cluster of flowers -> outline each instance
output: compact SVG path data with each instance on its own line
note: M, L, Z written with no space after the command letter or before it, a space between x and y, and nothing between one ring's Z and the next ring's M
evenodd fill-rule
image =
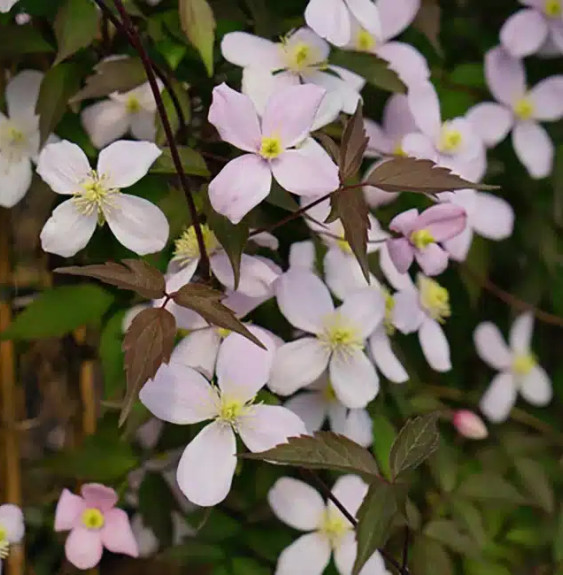
M229 258L210 228L202 226L213 275L226 288L226 303L241 319L266 300L276 298L279 309L295 330L295 339L286 342L260 326L247 325L266 348L262 350L240 335L210 326L199 315L169 302L165 305L189 334L180 341L169 362L141 389L140 400L159 419L179 425L209 421L180 455L176 482L188 500L202 506L216 505L228 495L235 471L237 434L250 451L261 452L294 436L319 430L328 418L330 428L368 447L372 441L371 420L366 408L379 392L379 370L390 382L403 383L410 377L391 345L396 332L417 333L422 351L431 368L442 373L451 369L449 346L443 326L452 313L448 291L434 279L454 260L465 260L474 234L498 241L512 234L514 215L509 203L494 195L468 189L440 194L435 203L420 214L415 208L397 215L385 231L371 214L368 251L377 253L385 285L374 277L367 283L338 222L323 224L330 210L328 199L307 211L306 223L327 247L322 278L315 269L315 248L312 240L293 244L287 271L263 256L243 254L237 289ZM442 122L439 102L425 58L408 44L394 40L414 19L420 0L310 0L305 12L306 27L291 32L278 43L243 32L227 33L220 46L225 59L243 69L241 93L224 84L215 87L208 118L224 141L245 152L228 163L208 186L212 208L236 224L269 195L274 178L282 188L300 197L303 206L340 188L338 166L310 134L343 114L355 112L365 80L346 69L328 64L331 46L372 53L386 60L408 88L407 95L392 95L386 104L381 125L366 119L365 126L370 139L366 156L379 159L370 171L394 154L429 159L472 182L480 182L487 169L487 150L511 133L515 152L532 178L546 177L552 169L553 145L539 122L563 117L563 76L550 77L528 90L522 57L544 49L563 51L563 24L560 0L526 0L528 7L510 18L501 31L501 44L485 54L486 81L497 103L480 103L462 117ZM28 69L13 76L5 88L8 116L0 115L0 205L10 207L22 199L30 185L34 170L55 192L69 197L55 209L41 232L42 249L67 258L86 247L97 226L107 223L118 242L139 255L158 252L168 244L169 228L165 215L148 200L122 192L143 178L162 152L154 143L155 102L148 84L84 108L82 124L100 153L94 170L79 145L52 137L40 151L39 122L35 109L42 74ZM304 560L320 574L328 562L332 548L339 573L349 573L355 556L354 535L344 517L306 484L287 478L278 481L268 496L275 515L294 528L307 532L280 556L277 574L295 573ZM483 322L474 332L479 357L500 371L481 400L481 410L492 422L506 419L519 391L528 402L544 406L551 398L551 383L531 351L532 314L517 317L507 347L495 325ZM118 498L112 489L95 484L83 486L81 497L63 491L57 510L55 530L71 530L66 546L67 559L81 569L98 563L103 548L136 556L138 550L126 514L115 507ZM166 276L170 293L193 279L201 256L193 226L179 237ZM0 509L0 545L18 542L23 534L22 513L6 505ZM353 514L367 489L358 477L342 477L333 489ZM472 412L460 411L452 421L466 437L483 438L487 432L481 420ZM366 185L364 192L372 209L391 201L396 196ZM381 557L376 553L361 573L385 573ZM259 245L277 250L276 237L262 233L251 238ZM265 388L286 399L284 405L264 403ZM0 0L0 10L8 11L15 2ZM415 261L420 270L413 281L409 272ZM120 140L127 132L140 141Z

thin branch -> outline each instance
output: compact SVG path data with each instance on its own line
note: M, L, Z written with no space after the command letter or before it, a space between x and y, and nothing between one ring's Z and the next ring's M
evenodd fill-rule
M176 170L189 207L200 254L201 273L204 279L210 279L210 266L201 225L198 217L196 205L185 174L174 135L155 76L154 65L148 54L130 17L121 0L114 0L114 4L121 18L123 28L131 44L137 51L141 59L153 94L166 136L174 165ZM104 5L103 0L95 0L99 6Z

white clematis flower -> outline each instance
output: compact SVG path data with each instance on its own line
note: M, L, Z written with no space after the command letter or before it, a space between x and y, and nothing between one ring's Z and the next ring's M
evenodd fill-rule
M142 85L127 92L110 94L108 99L94 104L85 108L81 114L81 120L84 127L95 147L102 148L130 132L135 139L146 141L154 141L156 134L155 116L156 112L156 103L149 83L147 82ZM162 90L163 84L158 80L159 89Z
M451 313L448 291L437 282L419 273L417 277L417 286L408 278L408 285L398 291L394 297L394 305L392 311L393 325L400 331L406 334L418 332L419 341L424 355L432 369L439 372L445 372L451 370L450 350L448 342L440 324L445 322ZM404 274L407 279L409 274Z
M258 404L254 403L256 395L268 380L275 350L275 343L265 331L253 326L249 328L268 349L262 349L238 334L233 333L224 340L219 351L216 368L217 386L212 385L198 372L172 359L168 365L162 365L154 378L145 384L140 393L141 402L156 416L171 423L188 424L211 420L187 446L180 460L177 472L177 482L183 492L190 501L201 506L212 506L222 501L230 490L236 466L236 433L251 452L260 452L286 441L288 437L306 434L304 423L293 413L284 407Z
M507 346L498 328L490 322L481 323L474 332L474 341L478 355L486 363L499 371L481 400L480 405L481 410L488 419L495 422L500 422L506 419L516 401L518 391L527 402L537 406L546 406L552 398L552 388L549 376L537 361L531 350L531 343L534 319L532 313L528 312L517 317L512 326L509 337L509 346Z
M32 70L24 70L11 79L6 88L6 98L8 117L0 113L0 206L7 207L12 207L21 200L28 190L33 176L32 161L36 159L39 149L40 136L39 131L39 118L35 113L35 109L43 74Z
M379 380L374 367L364 352L365 341L383 319L385 308L384 299L371 288L359 290L347 297L339 308L335 310L329 291L323 282L311 272L304 269L291 268L277 280L276 291L278 306L283 314L293 326L314 335L284 344L277 350L269 385L272 390L281 395L289 395L313 382L328 368L331 382L338 400L349 408L361 408L366 406L379 392Z
M325 503L319 493L309 485L301 481L288 477L279 478L268 493L268 501L275 515L282 521L291 527L305 533L283 551L278 560L275 575L321 575L329 563L332 553L337 570L341 575L350 575L357 553L357 544L354 529L350 522L331 501ZM331 492L344 506L348 512L355 516L367 491L368 487L362 479L353 475L346 475L338 478ZM359 575L389 575L382 557L377 550L369 559L361 570Z
M2 560L6 558L9 554L10 545L17 544L23 539L25 532L24 516L21 510L18 506L11 504L5 504L0 506L0 574L2 571Z
M45 251L65 257L71 257L86 246L98 225L107 222L111 230L121 244L139 255L144 255L162 250L168 239L169 225L162 211L146 199L120 192L122 188L128 188L145 176L161 152L156 145L148 142L117 141L100 152L96 171L91 168L88 159L79 146L66 140L61 142L47 145L40 154L37 171L42 178L56 193L73 197L58 206L44 226L41 235L42 246Z
M6 13L10 11L11 9L19 0L0 0L0 13Z

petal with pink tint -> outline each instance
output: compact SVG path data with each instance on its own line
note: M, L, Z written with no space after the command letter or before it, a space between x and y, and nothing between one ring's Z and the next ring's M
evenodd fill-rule
M353 114L355 111L360 100L360 95L358 90L356 90L336 74L321 71L318 71L307 74L306 80L326 90L323 101L331 97L337 98L338 102L338 107L347 114Z
M280 46L269 40L248 33L236 31L226 34L221 43L221 51L224 58L231 63L241 67L255 67L273 71L282 69L284 67L283 54Z
M263 115L270 97L275 93L292 86L300 85L299 76L290 71L279 72L274 74L270 71L263 68L248 67L243 69L241 89L243 93L249 97L254 105L259 116Z
M500 46L498 46L488 51L485 56L485 74L488 86L495 99L511 108L516 101L525 95L526 91L526 79L524 66L521 60L514 58Z
M81 490L81 494L84 499L86 505L98 508L99 509L104 512L114 507L118 500L118 496L115 490L102 484L96 483L90 483L82 486Z
M366 118L364 121L364 128L369 139L368 143L368 147L366 151L366 157L377 157L384 154L389 154L393 153L394 147L394 142L386 133L383 128L373 121Z
M520 389L521 396L529 403L536 406L545 406L551 401L553 394L551 381L548 375L542 367L535 365L523 379Z
M139 553L138 546L132 531L127 513L121 509L113 508L104 515L105 522L101 532L101 539L104 546L111 552L123 554L133 557L137 557Z
M463 436L470 439L483 439L487 437L488 431L483 421L478 415L471 411L463 409L455 412L453 417L452 422L457 431Z
M392 312L392 322L395 327L404 334L408 334L418 330L426 316L420 305L418 292L414 289L404 289L394 294L395 305Z
M380 325L375 331L369 339L369 344L372 357L376 366L383 374L386 378L395 383L403 383L409 379L408 374L403 366L396 356L391 346L391 340L387 333L384 325Z
M384 317L385 311L385 300L380 290L368 287L357 290L346 297L342 305L338 308L337 312L340 316L353 325L359 337L363 339L368 337L374 330Z
M414 247L412 246L407 238L402 237L400 238L392 238L387 240L386 244L391 260L398 272L402 274L406 273L413 262L415 253Z
M500 370L511 368L512 356L511 352L497 326L490 322L483 322L476 327L473 336L474 342L477 353L482 360L493 368Z
M448 263L448 253L438 245L434 243L429 245L423 249L415 251L415 257L417 262L424 273L429 276L435 276L441 274L447 269Z
M328 539L322 534L317 532L313 532L301 536L282 551L278 559L275 575L294 575L305 573L308 575L322 575L329 563L331 554L331 547ZM322 0L323 3L328 0Z
M386 41L397 36L407 28L413 21L420 7L420 0L378 0L377 5L380 17L382 30L382 39Z
M226 217L234 224L239 223L246 214L269 195L272 180L270 168L267 162L259 156L251 154L246 154L229 162L209 184L209 199L212 206L217 212Z
M422 133L409 133L402 139L401 146L403 153L409 156L419 159L428 159L434 161L436 164L439 160L439 156L432 140L426 135Z
M343 46L349 43L351 36L351 22L349 13L343 0L310 0L305 11L305 18L307 25L315 31L320 36L327 39L331 43L337 46Z
M210 123L215 126L223 140L247 152L256 152L260 149L261 135L259 121L253 104L249 97L234 90L223 83L213 89L213 98L208 117Z
M395 146L406 134L417 131L415 122L410 111L407 95L402 94L393 94L388 100L383 111L382 125L386 134L395 141Z
M65 545L65 553L66 557L70 563L79 569L90 569L96 566L100 562L103 552L103 548L100 531L92 530L79 526L72 530L67 538Z
M17 544L22 540L25 534L25 525L23 512L17 505L11 504L0 505L0 523L4 531L4 540L11 544Z
M416 225L418 221L419 214L417 208L413 208L399 214L392 219L389 225L389 229L395 232L408 236L414 230Z
M378 56L389 62L389 67L396 72L401 80L409 87L413 87L428 80L430 73L427 62L423 55L414 47L406 43L393 41L378 46L375 51Z
M442 203L431 207L424 211L418 218L416 222L416 230L425 229L429 231L436 242L440 242L455 236L463 231L466 225L467 217L465 209L460 206L448 203Z
M215 366L221 338L217 330L213 327L193 331L183 338L176 347L173 353L170 361L190 367L203 374L207 379L211 380L215 371Z
M563 75L557 75L545 79L541 81L529 91L529 96L534 108L534 119L542 121L555 121L560 119L563 115Z
M466 113L466 117L473 127L476 132L488 147L494 147L506 137L513 125L514 120L512 111L504 106L490 102L486 102L475 105Z
M510 205L506 200L485 192L478 192L475 196L476 209L470 219L470 223L476 233L489 239L500 240L507 238L512 234L515 216L514 211Z
M469 252L473 238L473 229L469 224L460 234L444 242L443 245L449 254L450 258L460 262L465 260Z
M445 372L451 369L450 351L449 344L442 328L439 323L433 320L427 319L422 324L418 334L420 344L424 355L431 368L439 372Z
M92 142L96 148L100 149L123 136L128 131L130 124L130 119L127 110L123 104L108 99L94 104L85 108L81 114L81 121Z
M534 321L534 315L530 312L526 312L519 315L515 320L511 328L509 335L509 344L512 351L516 354L526 354L530 352L533 333Z
M352 14L364 29L366 29L378 38L381 38L381 23L378 9L373 0L344 0Z
M55 520L54 527L55 531L66 531L72 529L86 507L86 504L83 498L74 494L67 489L63 489L56 508L55 515Z
M329 363L330 380L338 400L348 408L363 408L376 397L379 391L379 379L374 367L363 351L356 351L349 354L333 354Z
M506 420L510 412L516 401L517 393L514 379L511 373L507 372L496 374L489 387L481 399L479 404L481 412L491 421L498 423Z
M434 86L430 82L426 81L417 85L413 85L408 93L408 103L415 122L419 129L427 136L433 140L437 139L440 134L441 124L440 103Z
M532 9L523 9L510 16L503 25L500 31L500 40L505 49L513 56L517 58L521 58L536 53L545 41L548 33L548 26L545 18L539 11Z
M359 477L355 475L344 475L338 479L331 490L332 494L338 499L352 516L356 516L359 508L367 492L368 488L367 484ZM334 504L329 501L328 505L331 510L345 518Z
M308 433L313 433L321 428L327 416L327 402L321 392L313 391L305 391L305 392L297 394L288 400L284 405L288 409L289 409L301 418L305 425Z
M525 167L532 178L539 179L546 177L551 173L553 165L554 149L553 143L545 129L539 124L535 122L520 122L515 127L512 133L512 141L516 155Z
M556 49L556 53L563 53L563 21L558 21L555 19L549 22L548 25L550 30L550 34L548 44L551 39L551 45Z

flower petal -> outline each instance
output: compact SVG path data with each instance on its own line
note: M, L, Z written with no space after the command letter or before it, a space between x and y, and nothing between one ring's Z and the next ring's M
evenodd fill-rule
M247 328L267 349L263 349L238 333L231 333L221 344L218 354L216 372L219 386L223 394L230 399L246 402L253 399L261 388L265 385L269 378L273 363L276 346L272 338L266 330L251 325Z
M416 132L417 128L409 107L408 97L403 94L393 94L387 101L383 111L382 126L387 135L394 141L395 147L405 135L412 132Z
M492 382L480 401L480 408L482 412L490 421L499 422L506 420L516 400L516 389L513 376L508 372L503 372L496 375Z
M426 276L435 276L441 274L447 269L448 263L448 253L436 243L429 245L423 249L415 251L415 259Z
M511 108L514 103L520 98L524 96L526 91L526 79L524 66L521 60L514 58L500 46L498 46L488 51L485 56L485 74L488 86L495 99Z
M377 37L381 37L381 23L378 9L373 1L374 0L345 0L348 7L354 17L360 24L364 28L373 34Z
M516 354L525 354L530 352L533 333L534 321L534 315L530 312L526 312L521 314L515 319L510 331L509 338L509 344L512 351Z
M418 292L412 287L399 290L394 296L395 304L392 313L392 321L394 326L400 331L405 334L413 333L419 329L426 316L420 305Z
M486 146L493 147L502 141L507 135L513 125L513 115L510 109L505 106L491 102L484 102L474 106L467 112L466 117Z
M381 58L387 61L390 69L395 71L399 77L407 87L416 86L423 82L427 81L430 76L430 71L426 60L422 54L414 47L406 43L393 41L395 42L388 42L376 47L375 53Z
M18 506L11 504L5 504L0 506L0 522L5 533L5 539L11 544L19 543L23 538L25 531L24 516L22 511Z
M96 507L103 512L105 512L114 507L118 500L118 496L115 490L100 483L89 483L83 485L81 488L81 494L85 502L86 506Z
M391 340L387 334L384 326L379 326L372 335L369 340L370 350L377 368L381 371L386 378L395 383L402 383L407 381L409 377L405 369L394 353L391 346Z
M398 233L405 235L409 235L414 229L419 217L417 209L413 208L399 214L392 219L389 225L389 229Z
M247 414L242 415L237 421L239 434L243 442L250 451L255 452L265 451L287 441L288 437L297 437L307 433L304 423L296 414L283 406L265 405L254 405Z
M456 261L463 261L466 259L473 240L473 229L468 225L462 232L453 238L446 240L443 244L448 253L450 258Z
M318 528L323 519L325 511L325 503L320 494L312 487L306 483L289 477L282 477L275 482L268 494L268 501L275 515L286 524L295 529L303 531L312 531Z
M130 525L129 519L126 512L121 509L113 508L104 514L105 524L101 531L101 539L104 546L111 552L123 554L136 558L139 554L138 546Z
M292 72L288 71L279 72L274 74L270 71L263 68L248 67L243 69L242 78L242 92L250 98L259 116L263 115L269 100L273 94L289 87L299 85L300 83L300 77Z
M344 436L364 447L369 447L373 442L373 435L372 430L373 426L371 417L369 413L366 409L346 409L343 405L336 404L330 411L329 418L331 430Z
M29 189L32 181L33 172L31 162L29 158L25 157L18 162L11 162L7 157L0 155L0 206L10 208L17 204L25 195Z
M130 129L132 136L138 140L154 141L156 136L156 125L155 120L156 116L155 112L140 111L132 116L131 121L131 127Z
M77 191L81 182L87 178L92 171L86 156L80 147L68 141L64 140L63 141L47 145L40 154L37 168L37 172L40 176L51 188L54 192L65 195L70 195Z
M377 5L380 17L382 30L382 39L385 41L397 36L407 28L413 21L420 7L420 0L378 0Z
M307 337L282 345L276 352L268 386L271 390L280 395L287 396L317 379L327 367L329 361L330 351L315 338Z
M413 263L414 257L414 249L407 238L402 237L400 238L391 238L386 241L386 247L392 262L397 271L401 274L405 274Z
M331 491L334 496L338 499L352 516L356 516L359 508L368 490L368 485L358 476L349 474L342 476L336 481ZM341 515L344 520L345 518L332 502L329 501L328 506L334 511Z
M217 413L216 397L210 384L200 373L180 363L162 364L153 380L147 381L141 389L139 396L140 401L159 419L180 425L200 422L214 417Z
M100 532L88 529L86 527L78 526L71 531L65 543L65 551L66 557L70 563L79 569L90 569L96 566L100 562L103 551L103 547Z
M25 120L35 116L35 110L43 75L41 72L34 70L24 70L16 75L8 82L5 95L8 114L11 120Z
M500 31L500 40L505 49L515 58L521 58L536 53L545 41L548 33L548 26L545 18L539 11L532 9L524 9L515 13L506 20Z
M284 68L284 63L282 50L280 45L266 39L244 32L232 32L225 35L221 43L221 51L224 58L231 63L241 67L253 67L265 69L273 71Z
M553 393L551 380L548 375L542 367L535 365L523 379L520 388L520 392L523 398L529 403L536 406L545 406L551 401Z
M512 361L512 354L505 342L502 335L496 325L489 322L485 322L478 325L474 332L473 337L476 350L478 355L484 362L498 370L508 369Z
M177 482L184 495L192 502L201 506L213 506L225 499L230 490L237 462L236 453L236 439L231 427L221 422L213 422L202 429L194 439L188 444L181 457L177 471Z
M295 242L290 246L289 257L289 268L296 267L303 268L308 271L312 271L315 263L315 246L312 240L306 240L299 242Z
M61 493L55 512L55 520L54 527L55 531L65 531L70 530L74 527L77 520L81 515L86 506L84 499L79 496L74 494L65 488Z
M271 173L269 164L259 156L252 154L246 154L230 161L209 184L209 199L214 210L228 218L234 224L239 223L246 214L269 195L271 184Z
M54 210L51 216L44 225L40 235L42 249L49 253L54 253L63 257L71 257L87 245L96 228L97 222L97 215L95 212L87 216L78 211L75 204L72 199L63 202Z
M351 22L350 15L343 0L310 0L305 11L305 18L307 25L315 31L320 36L327 39L330 43L339 46L344 46L350 42L351 36Z
M111 144L100 152L97 166L98 174L107 178L106 185L113 188L122 189L132 186L146 175L152 165L162 152L153 142L140 142L125 140L121 140Z
M330 560L331 552L331 547L328 540L320 533L314 532L303 535L283 550L278 559L275 575L296 575L300 574L313 575L322 575ZM328 0L322 0L323 3Z
M425 357L432 369L439 372L445 372L451 370L450 350L448 341L439 323L433 320L427 319L422 323L418 333L419 341Z
M344 319L352 324L356 329L359 336L364 339L371 335L377 326L383 319L385 312L385 300L380 290L376 288L367 287L359 290L347 297L337 311Z
M437 163L440 161L440 156L434 146L432 139L423 133L410 133L403 137L401 144L401 148L404 154L419 159L429 159Z
M512 133L512 141L516 154L529 173L532 178L538 179L546 177L551 173L553 164L554 149L553 144L548 134L544 128L536 122L529 121L527 122L521 122L516 125Z
M508 202L503 199L486 192L478 192L475 196L475 201L476 209L470 219L470 224L478 234L486 238L496 240L501 240L507 238L512 234L515 216L514 211Z
M362 350L349 354L334 353L330 359L329 366L330 381L337 397L342 404L350 408L363 408L379 393L379 379L374 367Z
M297 415L305 424L307 432L311 434L321 428L327 416L327 402L324 398L322 392L310 391L296 394L283 405Z
M430 82L426 81L417 85L413 85L408 93L408 99L409 107L415 122L419 129L429 138L433 140L439 137L441 125L440 103L434 86Z
M208 117L209 122L214 125L222 139L238 148L248 152L256 152L260 149L261 133L257 114L254 105L248 96L238 93L223 83L213 89L213 98Z
M364 121L364 127L369 140L367 149L365 153L366 157L376 157L387 154L392 154L394 150L394 141L392 140L381 126L372 120L366 118Z
M416 229L427 229L431 234L436 242L440 242L451 238L462 232L466 225L467 215L463 207L450 203L439 203L424 211L417 219L416 224Z
M192 368L201 373L210 381L213 377L221 338L214 326L193 331L183 338L176 347L170 361L173 363L178 363Z
M96 148L100 149L117 140L127 133L130 125L130 118L125 106L121 103L109 99L84 108L81 114L81 121L92 142Z
M331 291L338 299L342 300L357 290L369 287L361 268L357 260L353 254L344 253L339 247L332 247L327 252L324 259L324 264L325 280Z
M281 312L293 326L304 331L317 334L322 331L324 318L335 310L329 291L321 279L313 273L302 268L292 268L277 280L276 289L277 302Z
M529 91L529 96L534 108L534 119L542 121L552 121L559 120L563 115L563 75L552 76L541 81Z

